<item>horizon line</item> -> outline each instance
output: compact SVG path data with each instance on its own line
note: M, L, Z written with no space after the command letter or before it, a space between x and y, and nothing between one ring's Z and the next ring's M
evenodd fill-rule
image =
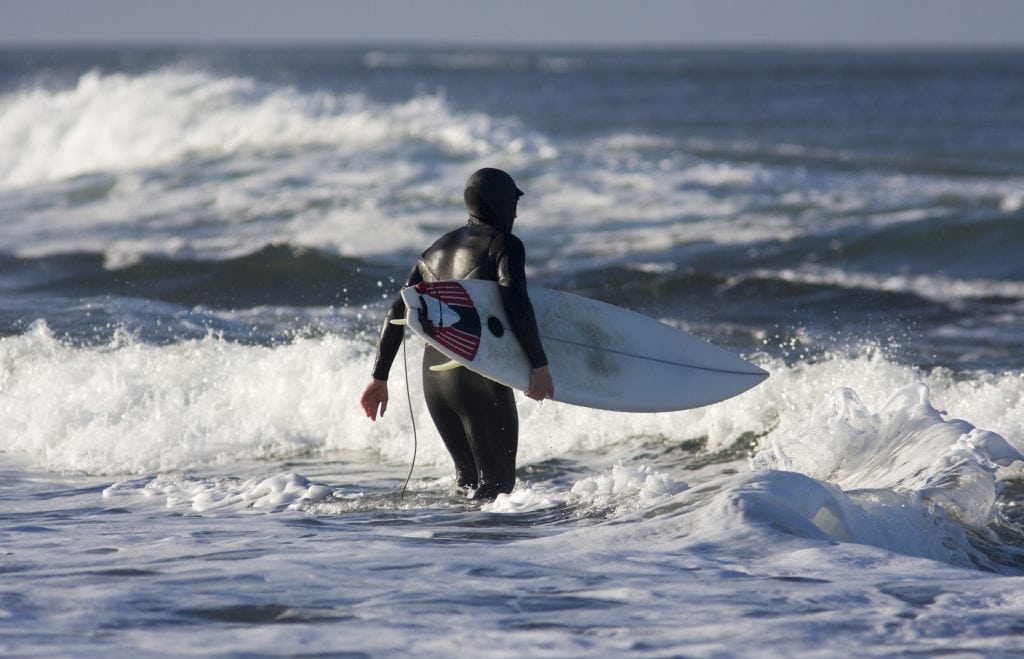
M701 50L762 51L766 50L791 51L811 50L856 51L1001 51L1024 50L1024 43L952 42L891 43L835 42L731 41L710 41L693 43L671 42L628 42L602 43L587 41L569 43L547 42L497 42L390 39L383 38L378 40L233 38L221 40L205 39L131 39L107 40L88 38L78 40L40 39L0 42L0 50L29 49L37 50L54 49L102 49L237 48L383 48L509 50L537 50L541 49L563 51L581 50L596 51L674 51Z

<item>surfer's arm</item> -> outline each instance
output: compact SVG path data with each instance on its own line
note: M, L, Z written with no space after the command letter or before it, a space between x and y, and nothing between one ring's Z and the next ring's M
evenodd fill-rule
M554 396L554 384L547 365L539 367L531 369L529 377L529 386L523 393L529 398L540 401Z
M404 326L392 324L391 320L400 320L406 318L407 308L402 298L398 295L388 312L381 330L372 375L375 380L386 381L395 358L404 336ZM405 287L415 285L423 281L417 265L412 270L407 279Z
M498 279L504 307L512 329L524 350L532 368L537 369L547 365L547 358L542 345L533 308L528 296L525 269L525 249L521 241L514 236L508 235L505 239L504 249L500 252L497 263L498 267Z
M376 420L378 413L382 418L386 412L389 396L388 385L387 381L372 378L361 396L360 403L367 417L374 421Z

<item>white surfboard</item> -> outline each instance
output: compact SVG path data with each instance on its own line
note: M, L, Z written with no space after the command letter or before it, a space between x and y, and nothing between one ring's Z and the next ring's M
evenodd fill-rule
M553 400L599 409L636 412L655 412L687 409L715 403L741 393L766 379L769 373L730 352L643 315L596 300L540 287L528 288L556 392ZM495 381L522 391L528 386L530 365L508 322L497 282L481 280L425 282L400 291L408 309L407 323L411 330L453 361Z

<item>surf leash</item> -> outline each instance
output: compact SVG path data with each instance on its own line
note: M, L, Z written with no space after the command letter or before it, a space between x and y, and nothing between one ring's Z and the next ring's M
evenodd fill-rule
M405 337L403 331L402 349L405 380L408 407L413 435L413 454L409 472L401 489L400 496L400 500L404 500L404 496L414 470L417 455L418 443L417 432L409 382L409 372L406 349L407 338Z

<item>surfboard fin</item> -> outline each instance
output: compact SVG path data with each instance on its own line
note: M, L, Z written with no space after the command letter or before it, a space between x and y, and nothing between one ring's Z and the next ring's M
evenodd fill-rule
M392 319L389 324L400 326L407 326L408 324L408 320L406 319Z
M461 366L461 364L455 360L451 360L451 361L441 364L428 367L430 371L437 372L452 370Z

